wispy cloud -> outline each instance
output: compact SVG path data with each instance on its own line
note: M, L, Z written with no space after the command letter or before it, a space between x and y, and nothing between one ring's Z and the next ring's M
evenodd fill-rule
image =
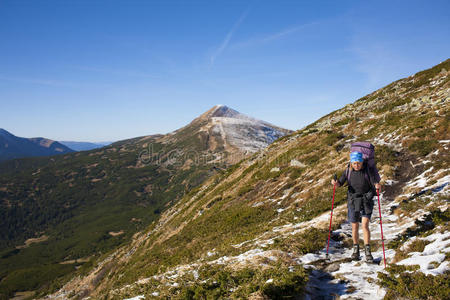
M32 78L24 77L20 77L1 75L0 73L0 80L12 81L13 82L24 83L33 84L44 85L48 86L73 87L77 85L75 83L57 80L50 79Z
M377 89L397 78L404 75L400 72L408 65L408 62L405 54L398 51L395 46L395 43L375 36L369 32L364 33L362 32L355 35L354 36L349 49L354 58L354 68L358 71L365 75L364 89L371 90Z
M228 46L232 37L246 17L248 13L249 10L247 9L234 24L230 31L227 34L223 40L221 44L214 52L211 56L210 59L210 66L213 66L216 60Z
M379 85L383 80L385 75L388 68L387 60L388 54L387 49L383 45L379 44L372 44L370 45L358 46L353 48L352 50L356 56L357 60L356 69L366 75L366 88L373 88Z
M263 36L258 37L239 42L232 45L229 47L236 48L242 48L272 42L283 38L288 36L299 32L310 27L320 24L319 20L314 22L306 23L305 24L297 25L286 28L274 33L267 34Z

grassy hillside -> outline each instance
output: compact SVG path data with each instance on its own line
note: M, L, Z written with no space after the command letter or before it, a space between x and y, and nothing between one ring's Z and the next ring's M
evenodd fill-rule
M170 134L142 137L121 141L100 149L47 158L13 160L0 164L0 295L11 296L16 292L33 290L50 291L60 282L64 282L73 271L89 269L94 260L130 239L134 233L145 228L153 221L158 219L160 214L193 188L230 164L230 158L245 156L215 133L211 121L205 113L186 126ZM208 125L209 131L202 130Z
M141 294L148 299L155 297L193 299L213 297L262 299L266 297L276 298L283 296L298 297L304 293L309 274L297 260L300 256L323 249L327 236L327 218L317 217L330 209L332 190L330 181L334 173L340 174L347 165L349 147L352 141L365 140L375 143L377 164L383 179L385 197L400 202L405 193L416 194L424 189L419 186L408 186L408 182L429 168L434 170L427 179L427 184L432 185L448 177L450 170L447 143L449 139L450 59L439 65L388 85L324 117L303 129L280 139L265 149L231 167L190 192L166 211L146 230L135 236L132 243L119 249L96 263L88 276L73 279L59 293L66 292L72 296L81 295L104 299L120 299ZM338 189L335 202L337 208L334 229L339 228L345 218L345 189ZM448 227L448 219L441 217L443 224ZM349 237L343 240L349 243Z
M135 232L144 228L159 216L166 206L180 198L184 193L201 182L215 172L209 164L197 165L184 169L164 163L167 159L163 157L160 164L151 163L139 165L138 154L144 142L137 140L120 143L97 150L60 156L49 159L31 159L9 162L4 165L3 173L0 177L0 197L1 201L0 218L0 291L5 294L17 290L33 290L63 275L74 271L84 264L89 265L94 256L98 256L130 239ZM24 244L26 239L44 237L43 242ZM155 143L154 148L167 146Z

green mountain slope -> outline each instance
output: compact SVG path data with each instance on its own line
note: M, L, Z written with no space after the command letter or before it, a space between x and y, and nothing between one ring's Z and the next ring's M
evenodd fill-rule
M213 298L242 298L261 299L287 297L302 297L316 273L309 273L304 269L302 257L316 253L326 245L332 190L330 183L333 174L342 172L347 164L350 143L357 140L368 140L376 145L376 160L384 184L382 200L398 204L389 213L407 211L406 204L421 197L421 193L429 187L439 185L441 194L435 197L432 191L425 198L434 205L417 204L424 214L437 207L444 209L436 213L436 220L428 230L438 230L448 232L448 188L444 188L450 173L447 144L449 139L450 59L432 68L395 82L360 99L324 117L303 129L279 139L265 149L241 161L190 192L161 215L159 220L133 238L132 242L97 261L92 270L84 276L74 278L55 294L69 297L90 296L96 299L119 299L139 295L148 299L165 297L186 299ZM345 228L345 188L337 189L333 230ZM389 255L400 251L394 240L408 239L412 236L402 232L398 237L390 236ZM332 237L344 245L350 244L350 237L344 235ZM425 184L413 184L430 167L433 171L423 179ZM393 268L393 274L408 276L401 268ZM423 279L426 284L438 284L446 273L435 282L431 279ZM408 221L412 222L421 216L410 214ZM378 251L379 241L374 241L374 249ZM444 263L449 261L449 256L444 254ZM406 223L409 232L416 230ZM394 220L389 226L396 227Z
M14 160L0 164L0 294L10 295L16 291L51 288L50 282L76 270L89 268L96 257L100 256L130 239L134 233L145 228L165 210L193 188L230 164L232 160L247 155L244 150L234 146L228 138L215 133L211 114L220 117L215 107L186 126L170 134L141 137L117 142L104 148L47 158ZM259 130L261 123L246 123L246 130ZM291 131L273 128L280 136ZM221 125L221 119L213 119L217 124ZM225 107L225 111L232 110Z

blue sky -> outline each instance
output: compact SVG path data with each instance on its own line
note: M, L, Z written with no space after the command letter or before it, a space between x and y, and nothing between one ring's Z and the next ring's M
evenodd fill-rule
M116 140L157 133L167 133L185 125L197 116L217 104L224 104L246 114L289 129L299 129L326 114L396 80L437 64L450 57L450 1L168 1L100 1L0 0L0 126L16 135L27 137L42 136L57 140L97 141Z

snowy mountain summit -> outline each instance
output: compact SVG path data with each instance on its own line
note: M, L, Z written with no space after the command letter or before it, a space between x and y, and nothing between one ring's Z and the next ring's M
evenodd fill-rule
M267 122L250 117L224 105L216 105L196 119L191 123L202 122L207 123L201 127L201 131L207 132L217 140L221 140L220 144L224 143L225 148L233 148L246 153L252 153L260 150L266 147L274 141L292 131L278 127Z

